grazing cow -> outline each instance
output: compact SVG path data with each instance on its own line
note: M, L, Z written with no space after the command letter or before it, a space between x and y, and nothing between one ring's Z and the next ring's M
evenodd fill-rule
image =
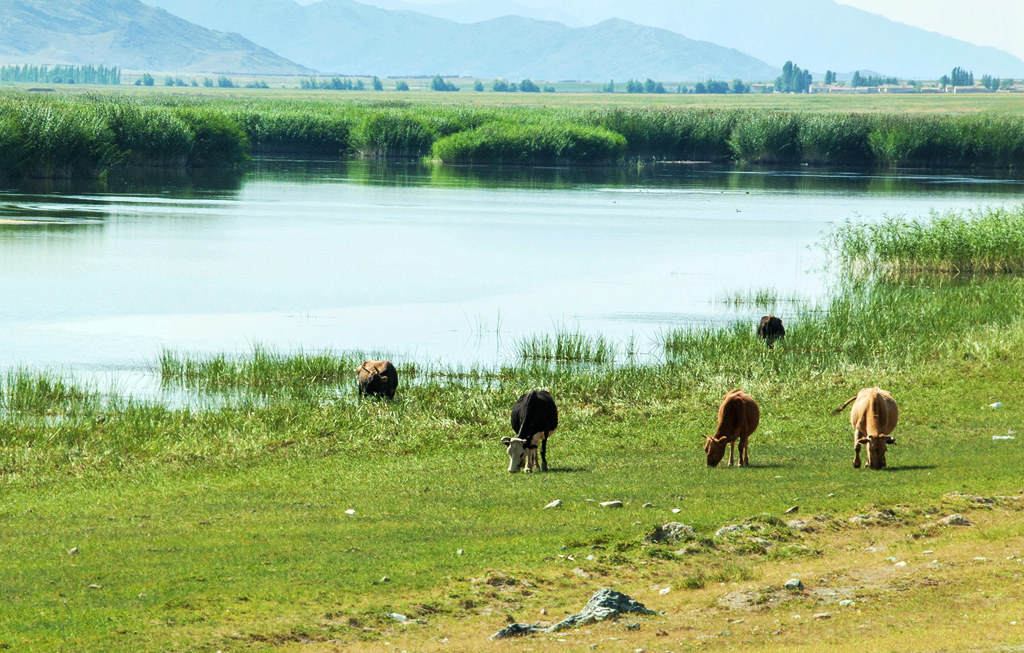
M391 362L387 360L376 361L372 360L366 360L356 370L358 387L360 396L385 396L390 399L394 398L398 383L397 371Z
M886 457L887 445L896 445L895 441L890 435L897 425L898 419L898 407L890 393L877 387L863 389L854 397L835 410L834 415L839 413L853 402L850 415L851 424L854 430L855 457L853 465L858 469L861 465L860 453L862 444L867 444L867 462L870 469L881 469L886 467Z
M726 445L730 446L730 454L728 466L732 466L736 440L739 439L739 466L749 466L748 445L748 438L756 429L759 423L759 407L752 397L740 390L733 390L725 395L719 409L717 431L711 436L705 436L706 466L715 467L724 456Z
M532 390L519 398L511 411L511 426L517 437L502 437L501 442L506 446L510 461L508 472L515 473L524 467L526 472L531 472L538 468L538 445L540 449L541 471L549 471L546 459L546 441L558 426L558 416L556 404L547 390Z
M770 315L762 317L758 326L757 331L758 337L765 341L769 349L773 348L775 341L785 336L785 330L782 321L778 316Z

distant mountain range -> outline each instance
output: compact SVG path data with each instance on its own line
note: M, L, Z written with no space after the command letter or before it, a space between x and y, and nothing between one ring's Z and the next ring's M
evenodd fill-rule
M569 79L602 80L652 77L659 80L741 79L775 79L780 70L739 51L692 39L669 31L614 19L584 28L571 28L559 23L507 15L469 25L410 11L389 11L351 0L322 0L306 6L287 0L146 0L190 20L213 29L234 31L289 58L321 71L346 74L417 75L438 73L488 78L559 80Z
M462 0L434 5L408 0L316 0L167 0L39 0L0 0L0 63L70 63L115 65L125 69L173 72L370 75L389 76L442 75L508 79L618 81L651 78L661 81L733 80L772 81L787 59L819 75L827 69L848 74L858 70L908 78L936 79L956 66L1001 77L1024 77L1024 61L1000 50L977 46L899 23L828 0L617 0Z
M309 70L235 34L220 33L194 24L136 0L0 0L0 63L56 64L61 63L106 65L138 70L281 74L303 74Z
M935 79L959 66L974 71L978 77L985 73L1003 77L1024 77L1024 60L1000 50L976 45L897 22L830 0L563 0L457 0L440 4L411 0L363 0L371 4L395 10L412 10L463 22L476 22L510 14L562 22L578 28L615 17L644 25L652 25L742 51L777 67L791 59L803 68L822 73L827 70L846 72L867 69L905 78ZM979 12L984 10L984 3L978 3ZM992 15L990 20L999 21L999 15Z

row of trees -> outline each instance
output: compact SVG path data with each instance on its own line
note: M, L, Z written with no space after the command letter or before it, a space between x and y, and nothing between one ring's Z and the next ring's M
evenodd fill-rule
M851 79L850 85L855 88L862 87L875 87L885 85L899 85L899 79L895 77L873 76L874 75L862 76L859 71L855 71Z
M208 77L204 78L201 86L209 88L215 87L226 88L235 88L236 84L229 78L225 76L219 76L216 82L212 79ZM165 86L174 87L180 87L189 86L196 87L201 84L193 78L188 84L182 78L167 76L164 81ZM134 85L139 86L148 86L150 87L155 85L155 78L149 73L144 73L141 77L135 81ZM266 83L261 81L247 84L246 88L270 88Z
M119 85L121 81L121 70L117 67L113 67L86 65L82 66L72 65L59 65L51 67L44 65L5 65L0 68L0 82L16 82L33 83Z
M343 79L339 77L333 77L329 79L323 79L311 78L300 80L300 89L305 90L335 90L340 91L353 90L360 91L365 90L365 83L361 80Z
M803 70L791 61L787 61L783 67L783 72L775 81L774 87L776 91L784 93L808 93L812 82L812 76L809 71Z

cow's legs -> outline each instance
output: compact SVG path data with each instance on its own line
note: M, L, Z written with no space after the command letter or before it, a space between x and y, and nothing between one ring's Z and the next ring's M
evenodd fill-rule
M859 429L855 429L854 432L855 454L855 458L853 464L854 468L860 468L862 463L860 454L861 452L861 445L860 441L861 437Z
M739 466L743 467L745 466L749 466L748 445L748 437L741 437L739 444Z
M735 439L729 443L730 451L728 466L731 467L733 466L733 462L735 447Z
M545 432L540 446L541 466L541 471L548 472L548 465L546 459L546 445L549 433L550 432Z
M527 449L526 455L525 472L527 473L531 473L538 467L537 460L537 448Z

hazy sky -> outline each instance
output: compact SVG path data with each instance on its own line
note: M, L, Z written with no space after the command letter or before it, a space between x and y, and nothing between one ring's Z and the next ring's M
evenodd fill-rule
M884 16L890 19L947 35L979 45L986 45L1002 49L1024 60L1024 0L836 0L841 3Z

